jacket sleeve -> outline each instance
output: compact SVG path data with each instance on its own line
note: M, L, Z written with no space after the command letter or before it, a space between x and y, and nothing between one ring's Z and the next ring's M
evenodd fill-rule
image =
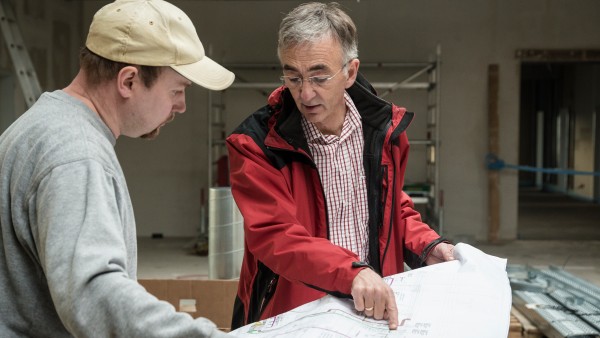
M29 198L29 203L36 234L37 251L57 313L68 331L75 336L88 337L112 337L116 336L139 337L226 337L225 333L218 331L215 324L204 318L194 319L187 314L175 312L174 307L152 296L128 274L128 258L123 226L115 195L115 181L99 162L91 160L63 164L49 172L41 181L36 193Z
M315 206L298 205L294 199L289 184L281 170L288 170L275 168L267 158L264 153L248 135L234 134L227 139L230 161L230 176L233 197L244 218L245 238L248 249L256 259L263 263L277 274L289 280L303 283L329 293L350 294L352 281L361 268L353 268L352 263L359 260L358 256L350 251L333 244L327 239L311 235L305 225L301 224L296 216L300 208L311 208Z
M400 134L400 140L397 154L394 156L399 159L395 163L400 174L396 183L396 196L399 196L397 208L400 209L394 217L400 217L396 224L401 224L403 228L404 251L403 255L406 262L411 268L416 268L425 265L425 261L428 256L435 245L445 240L428 225L422 221L420 213L415 210L413 200L402 189L404 182L404 176L409 150L409 144L407 134L404 132Z

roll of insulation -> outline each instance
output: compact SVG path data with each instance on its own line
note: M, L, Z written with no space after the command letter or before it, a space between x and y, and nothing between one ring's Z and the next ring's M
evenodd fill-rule
M243 257L244 239L243 218L233 198L230 187L215 187L209 189L209 227L208 231L209 243L208 253L209 263L209 279L231 279L239 277Z

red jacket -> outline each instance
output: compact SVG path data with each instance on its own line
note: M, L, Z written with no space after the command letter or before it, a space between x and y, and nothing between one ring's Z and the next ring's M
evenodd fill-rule
M328 221L324 193L316 166L313 161L300 123L301 117L288 90L281 86L270 95L268 104L247 118L227 139L230 163L230 177L233 196L244 218L245 238L245 249L232 323L232 329L282 313L328 294L350 298L352 281L358 272L366 266L355 253L333 244L328 239ZM370 84L359 75L355 84L347 90L361 115L364 135L364 165L367 182L369 218L369 264L375 271L384 276L403 272L403 262L414 268L421 266L432 248L442 240L439 235L423 223L411 200L402 190L409 145L405 131L414 114L378 98Z

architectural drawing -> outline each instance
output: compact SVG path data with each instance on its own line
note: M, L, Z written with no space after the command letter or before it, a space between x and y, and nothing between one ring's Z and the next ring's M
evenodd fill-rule
M486 254L471 246L460 243L454 248L457 260L413 270L384 278L394 291L399 310L399 326L397 330L389 330L387 321L370 319L354 309L352 300L327 296L280 315L242 327L231 333L239 337L300 337L333 338L363 337L388 338L457 337L498 338L507 336L509 327L511 302L511 291L506 272L506 260Z

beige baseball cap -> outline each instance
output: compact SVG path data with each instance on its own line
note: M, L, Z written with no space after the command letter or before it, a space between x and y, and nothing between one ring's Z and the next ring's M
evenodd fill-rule
M157 66L169 66L189 80L203 87L213 90L222 90L230 86L234 79L234 74L205 55L205 51L192 22L184 12L175 6L163 0L117 0L103 7L95 14L89 30L86 42L86 47L96 54L110 60L134 65Z

